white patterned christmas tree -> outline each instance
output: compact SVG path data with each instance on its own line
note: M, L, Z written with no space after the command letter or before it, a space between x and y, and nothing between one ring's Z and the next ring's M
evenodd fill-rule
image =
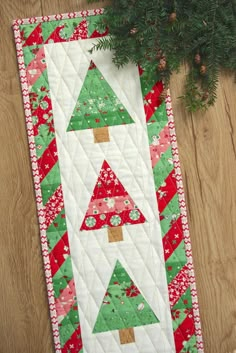
M110 126L130 124L135 122L133 120L111 87L93 61L91 61L82 87L74 109L68 126L67 131L71 131L89 129L93 129L95 143L106 142L110 141L108 127Z
M97 181L85 216L82 224L80 230L85 231L108 228L108 234L109 242L119 241L123 240L122 226L129 225L140 224L146 222L146 219L138 207L134 202L109 165L106 161L104 161Z

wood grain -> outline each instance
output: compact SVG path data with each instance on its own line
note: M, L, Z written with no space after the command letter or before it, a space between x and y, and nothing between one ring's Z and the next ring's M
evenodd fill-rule
M184 67L180 73L172 78L171 89L181 163L187 202L196 276L206 353L223 353L232 352L236 347L236 239L235 235L236 219L236 157L235 153L236 135L236 87L231 76L221 75L217 104L206 113L187 114L178 98L182 92L186 71Z
M56 0L52 1L44 0L39 1L33 0L6 0L0 3L1 25L0 48L0 94L1 151L0 168L1 232L0 243L1 251L0 264L1 268L0 315L0 353L54 353L53 348L40 246L39 235L27 142L15 50L11 25L12 19L79 10L89 8L85 0ZM181 72L172 78L171 89L175 115L178 141L188 207L194 258L206 353L229 353L236 349L236 239L235 235L236 219L236 87L231 76L221 75L217 104L205 114L187 114L177 97L181 94L186 71L184 67Z

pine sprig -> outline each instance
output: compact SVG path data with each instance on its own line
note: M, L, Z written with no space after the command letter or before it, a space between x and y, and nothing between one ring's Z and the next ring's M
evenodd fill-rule
M111 5L105 8L104 14L97 24L100 29L109 28L110 36L106 38L100 38L91 50L113 50L113 60L116 66L121 67L130 62L141 65L146 71L151 73L152 77L157 80L163 80L168 87L172 72L177 71L184 61L189 65L189 73L186 79L185 91L182 97L188 110L193 111L205 109L214 104L217 94L217 88L220 70L224 69L231 70L236 78L236 0L193 0L189 2L183 0L112 0ZM88 0L88 2L96 2L99 0Z

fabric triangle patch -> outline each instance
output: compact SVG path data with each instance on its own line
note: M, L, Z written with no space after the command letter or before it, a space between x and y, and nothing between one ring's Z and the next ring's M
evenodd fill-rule
M117 261L104 297L93 329L93 333L98 333L116 330L120 330L159 323L159 320L141 293L139 289L130 277L126 270L119 261Z
M92 230L110 227L120 227L124 225L140 224L146 222L146 220L144 216L132 199L111 168L108 163L104 160L100 173L98 178L84 219L81 226L80 230Z
M71 38L68 40L71 41L82 39L87 39L88 33L88 24L86 20L83 20L78 24L74 30L74 31Z
M102 74L93 61L91 61L82 87L74 109L68 126L67 131L83 130L88 128L93 129L104 127L134 123L134 121ZM86 125L84 122L86 119Z
M24 45L22 46L27 47L25 46L39 45L43 44L43 40L42 31L41 23L39 23L31 33L25 41Z

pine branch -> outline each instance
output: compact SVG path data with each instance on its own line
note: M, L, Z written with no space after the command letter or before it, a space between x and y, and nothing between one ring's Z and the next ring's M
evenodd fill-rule
M106 38L100 38L91 50L113 50L113 62L119 67L131 62L138 64L151 73L153 79L162 79L168 87L172 72L178 71L182 62L187 62L190 68L189 74L186 80L185 92L183 96L187 109L194 111L201 109L206 109L215 102L220 69L226 69L230 70L236 75L236 0L193 0L189 2L182 0L112 0L111 5L105 8L104 15L101 21L98 21L98 28L109 28L110 36ZM96 2L99 0L88 0L88 2Z

